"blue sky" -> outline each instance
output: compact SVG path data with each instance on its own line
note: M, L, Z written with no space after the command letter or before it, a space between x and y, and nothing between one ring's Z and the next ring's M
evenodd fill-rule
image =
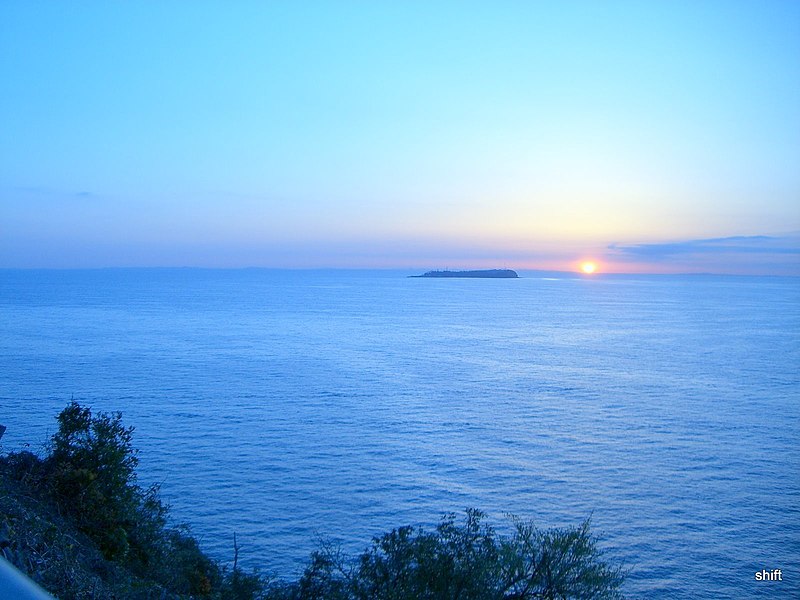
M36 2L5 0L0 7L0 267L196 266L377 267L509 266L518 268L569 269L591 257L606 271L800 273L800 1L524 2L230 2Z

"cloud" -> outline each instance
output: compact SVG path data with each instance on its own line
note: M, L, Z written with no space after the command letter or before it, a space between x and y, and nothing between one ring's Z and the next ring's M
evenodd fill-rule
M608 248L621 259L627 258L633 260L647 259L651 261L670 260L677 258L691 256L714 256L735 254L754 255L762 254L775 255L800 255L800 232L783 236L737 236L691 240L663 243L651 243L628 245L611 244Z
M11 198L15 198L27 201L62 202L66 200L74 199L81 200L90 200L99 198L98 194L85 190L72 190L52 188L41 186L14 186L0 191L0 193Z

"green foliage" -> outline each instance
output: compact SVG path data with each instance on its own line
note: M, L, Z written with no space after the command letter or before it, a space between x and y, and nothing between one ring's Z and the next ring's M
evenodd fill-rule
M35 510L24 512L0 524L19 532L24 529L29 533L16 535L18 566L23 567L31 562L24 557L43 555L69 557L69 562L47 572L62 571L61 577L39 577L42 583L58 582L51 589L63 598L95 597L85 590L106 589L108 597L143 598L210 598L222 600L250 600L259 597L255 594L245 595L257 586L264 587L261 579L236 569L229 575L205 554L186 528L170 527L167 522L168 510L160 501L158 485L144 489L136 483L137 452L132 445L133 428L123 426L120 413L92 415L91 410L72 401L58 416L58 430L52 437L48 455L43 459L29 452L12 453L0 459L0 471L17 499L35 496ZM62 573L80 573L79 555L93 555L94 549L75 552L71 541L61 542L57 553L48 548L41 531L68 529L89 537L101 558L91 558L83 568L92 575L68 579ZM51 520L59 522L57 527L43 528L34 522ZM56 515L38 514L52 505Z
M420 528L401 527L373 540L372 545L354 561L347 561L337 549L328 545L314 554L301 579L282 597L303 600L408 600L415 599L446 600L607 599L622 598L620 587L624 578L621 569L612 567L604 560L591 533L588 520L576 528L540 531L531 524L515 520L515 533L510 537L499 536L485 521L485 514L471 508L466 513L463 524L457 523L453 514L446 515L433 533Z
M497 589L501 577L500 548L492 528L482 523L483 513L473 509L467 511L464 526L456 524L454 514L446 515L433 533L406 527L396 529L374 541L372 547L362 554L354 582L354 595L358 598L379 598L389 600L404 598L439 598L443 600L453 598L485 598L488 590Z
M225 576L221 591L221 600L257 600L266 599L270 597L267 593L268 580L260 575L256 572L247 573L238 568L234 568L230 573L225 573Z
M90 409L72 401L58 416L59 430L52 438L52 450L45 463L52 495L63 511L71 516L79 529L94 539L107 559L124 559L131 553L134 558L146 562L148 551L145 545L151 540L144 530L163 527L164 508L156 504L154 491L145 492L136 485L136 468L138 461L132 442L133 427L123 427L120 413L92 415Z
M625 574L621 567L614 567L604 560L602 551L597 548L597 538L590 533L590 520L588 519L577 527L541 530L530 524L515 520L515 535L504 544L508 571L506 598L537 598L554 599L579 598L584 599L607 598L623 598L620 590Z

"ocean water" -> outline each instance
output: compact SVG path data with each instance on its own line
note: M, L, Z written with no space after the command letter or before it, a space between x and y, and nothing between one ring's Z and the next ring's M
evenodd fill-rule
M764 598L800 596L800 279L731 277L541 277L532 272L517 280L414 279L395 271L164 270L0 271L0 422L8 427L1 448L39 447L55 429L55 415L73 398L98 410L123 411L125 423L135 425L142 483L159 482L175 517L190 524L206 549L223 562L232 560L234 531L245 563L287 577L296 575L322 535L357 553L376 535L403 524L434 525L443 513L477 506L502 530L510 512L545 527L575 525L589 516L608 556L632 569L624 590L635 598ZM755 582L756 571L783 569L783 582Z

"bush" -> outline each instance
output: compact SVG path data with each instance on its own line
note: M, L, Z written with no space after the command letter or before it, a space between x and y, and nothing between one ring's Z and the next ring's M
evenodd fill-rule
M133 427L123 427L120 413L92 416L91 410L72 401L58 416L59 430L52 438L52 451L44 463L54 499L63 512L71 516L78 528L96 541L107 559L125 559L134 545L133 553L137 558L146 560L147 551L140 546L146 536L137 536L133 530L139 525L153 525L152 518L157 520L156 527L164 525L158 520L164 509L152 505L153 495L142 491L136 483L135 469L138 461L132 442Z
M159 597L196 597L221 598L231 587L218 564L204 554L186 528L169 527L167 523L168 508L160 501L158 486L143 488L138 485L136 475L137 453L132 444L133 428L123 426L120 413L92 415L90 409L72 401L58 416L58 430L51 438L48 455L43 459L29 452L11 453L1 460L4 475L21 486L21 493L32 493L52 507L64 521L91 540L99 551L106 563L93 559L84 567L105 579L115 579L110 585L119 597L150 597L152 591ZM84 592L63 588L51 590L65 597L81 597ZM76 568L72 563L68 569L75 572Z
M599 599L622 598L620 588L624 578L622 570L609 565L597 547L588 520L579 527L541 531L531 524L515 520L515 533L510 537L500 536L484 522L485 516L480 510L468 509L463 524L457 524L453 514L446 515L433 533L419 528L401 527L373 540L372 545L354 561L349 561L334 547L327 545L314 554L301 579L284 597L305 600L390 600L423 599L449 600Z

